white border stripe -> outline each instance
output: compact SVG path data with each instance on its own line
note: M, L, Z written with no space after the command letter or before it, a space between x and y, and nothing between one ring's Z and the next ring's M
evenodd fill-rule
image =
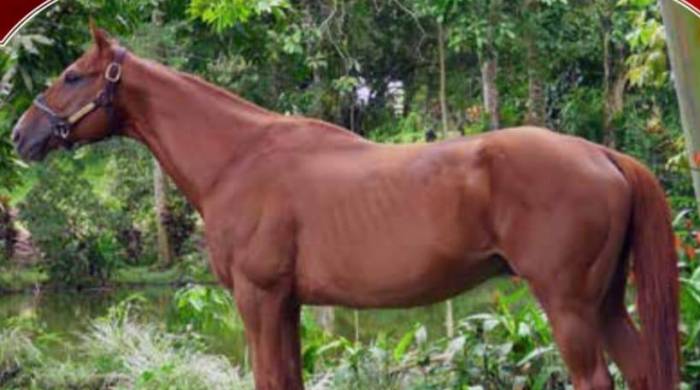
M58 1L59 0L47 0L42 4L37 7L28 14L17 23L10 31L5 37L0 38L0 47L5 46L9 41L19 30L22 26L28 22L35 16Z
M689 11L693 13L696 17L700 17L700 10L689 2L684 0L673 0L677 3L685 8Z

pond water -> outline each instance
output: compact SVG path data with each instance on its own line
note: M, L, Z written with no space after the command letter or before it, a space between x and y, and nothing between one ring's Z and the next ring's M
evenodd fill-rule
M79 292L64 292L48 291L36 293L16 294L0 296L0 319L22 315L34 316L46 331L53 333L69 343L78 339L89 327L90 321L107 313L108 308L137 292L149 302L145 320L164 326L172 312L172 301L176 288L160 286L159 287L125 288L110 290L91 290ZM382 333L389 339L397 340L418 322L427 328L429 338L444 337L445 303L435 305L406 309L363 310L357 312L359 339L364 342L371 341ZM493 304L494 291L499 290L505 292L513 289L512 285L503 279L489 282L459 296L453 300L454 318L458 320L470 314L486 310ZM244 335L242 331L233 334L216 334L204 335L208 351L226 355L235 363L240 363L245 351ZM333 327L335 333L351 340L355 339L355 309L336 308ZM65 351L51 351L56 354L69 353Z

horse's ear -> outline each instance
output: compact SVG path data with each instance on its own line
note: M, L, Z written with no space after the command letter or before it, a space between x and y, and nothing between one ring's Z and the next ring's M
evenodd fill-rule
M91 17L89 23L90 30L95 44L100 52L110 47L110 40L109 36L103 29L99 28L95 25L94 21Z

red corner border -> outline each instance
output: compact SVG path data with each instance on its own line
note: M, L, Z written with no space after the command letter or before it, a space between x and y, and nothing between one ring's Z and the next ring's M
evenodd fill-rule
M27 12L24 16L18 15L21 19L12 24L15 21L10 21L7 19L3 19L4 26L0 26L2 29L0 33L5 35L0 37L0 47L5 46L9 41L18 31L23 25L30 21L33 17L37 15L47 8L54 4L59 0L47 0L41 2L32 9L23 12ZM21 5L12 4L17 2L8 1L7 4L0 5L0 11L11 13L11 11L5 8L22 7Z
M675 0L676 2L691 12L697 17L700 17L700 0Z

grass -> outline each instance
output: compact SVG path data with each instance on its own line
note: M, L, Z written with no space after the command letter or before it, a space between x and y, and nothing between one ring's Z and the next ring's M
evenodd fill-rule
M41 339L32 334L39 332L23 328L10 327L0 331L0 389L96 389L100 388L119 389L203 389L252 389L252 381L249 375L243 375L223 356L204 353L195 338L185 334L175 335L151 325L141 324L130 319L114 318L96 319L89 331L73 349L72 359L56 359L42 352Z
M203 270L191 270L177 266L165 269L155 269L151 266L131 266L118 269L111 279L111 282L118 285L176 285L190 282L195 283L207 284L216 282L215 278L207 269Z
M134 285L138 286L161 285L177 285L189 282L208 284L216 282L215 277L208 271L199 271L194 273L177 266L165 269L155 269L150 266L130 266L117 269L107 284L114 285ZM39 286L43 286L49 283L47 274L38 265L24 266L11 265L0 267L0 293L8 293L28 291L32 290Z
M14 292L32 289L45 283L48 279L46 273L36 266L25 267L15 266L7 266L0 268L0 293L5 292Z
M183 276L179 269L175 267L164 269L154 269L149 266L133 266L131 267L121 268L117 270L111 280L114 284L143 285L157 285L174 284L182 280Z

